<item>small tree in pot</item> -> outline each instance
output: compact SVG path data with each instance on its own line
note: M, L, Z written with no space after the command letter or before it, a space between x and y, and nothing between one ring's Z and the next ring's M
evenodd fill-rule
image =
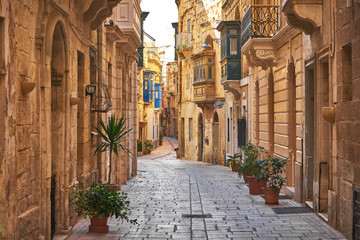
M97 131L100 137L99 140L99 144L95 150L94 155L99 152L109 151L109 156L110 160L108 176L108 183L112 183L111 179L112 165L112 156L114 152L118 156L119 149L127 153L130 153L126 146L123 145L123 143L127 138L127 134L133 129L126 130L126 121L124 117L122 117L119 119L116 118L114 114L108 117L106 126L100 117L100 124L101 128L96 128Z
M131 220L128 217L130 209L129 208L129 202L127 199L127 194L123 192L121 193L115 190L111 190L110 186L107 184L98 185L94 181L89 188L85 189L80 185L72 185L74 199L74 203L76 206L76 211L83 214L84 218L89 217L91 221L91 225L89 227L89 231L92 232L104 233L108 232L107 218L111 216L125 220L133 224L137 223L137 219Z
M258 179L262 178L266 178L266 187L264 188L265 198L265 204L278 204L279 194L280 190L285 183L285 179L282 175L286 172L284 168L287 162L287 159L278 158L274 158L270 156L269 157L257 161L261 169L260 174L256 175Z

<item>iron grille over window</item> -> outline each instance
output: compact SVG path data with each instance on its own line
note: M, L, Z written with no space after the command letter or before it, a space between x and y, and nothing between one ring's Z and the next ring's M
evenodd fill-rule
M248 11L245 15L242 22L242 46L244 46L247 41L251 38L269 38L273 37L276 33L278 29L278 25L279 7L277 6L251 6Z
M356 188L354 190L353 212L353 239L356 240L360 240L360 189Z

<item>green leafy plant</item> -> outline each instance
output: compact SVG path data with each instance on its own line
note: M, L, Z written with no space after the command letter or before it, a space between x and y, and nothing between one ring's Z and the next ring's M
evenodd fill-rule
M127 138L127 134L133 129L126 129L126 121L124 117L117 119L114 114L108 117L106 125L100 117L100 128L96 128L97 132L100 136L99 141L100 144L97 147L94 153L94 155L99 152L109 151L110 162L109 169L108 178L108 182L111 183L111 172L112 168L111 159L113 151L118 157L119 149L127 153L131 153L128 148L122 144Z
M276 158L274 158L269 155L269 156L260 160L257 160L257 164L258 164L261 170L256 176L257 179L266 179L266 187L271 188L275 191L279 190L285 183L286 178L282 176L285 171L284 167L285 167L286 164L288 159Z
M162 142L163 142L163 139L164 135L162 131L161 130L159 137L159 141Z
M241 148L243 152L243 158L241 163L238 168L238 173L240 177L243 174L249 174L254 176L258 175L261 169L257 162L255 161L260 158L261 154L265 153L267 151L261 146L257 147L256 145L251 142L250 142L245 146L241 147Z
M119 193L119 192L115 190L111 190L108 184L99 185L94 182L89 188L85 189L79 184L72 186L73 191L74 203L76 207L76 211L83 214L84 218L93 218L95 215L101 218L104 216L114 216L121 219L134 224L138 223L136 219L130 220L128 216L130 212L129 204L131 203L127 199L127 194L123 192Z
M142 151L142 142L139 140L137 140L137 151L140 152Z
M149 141L148 139L144 141L144 143L145 151L149 151L149 152L153 149L153 145L150 140Z
M227 164L230 165L239 164L241 156L240 153L236 153L233 155L228 155L227 158Z

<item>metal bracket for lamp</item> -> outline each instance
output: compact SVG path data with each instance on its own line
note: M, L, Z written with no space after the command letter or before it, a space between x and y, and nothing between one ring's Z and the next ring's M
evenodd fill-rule
M95 93L97 85L98 84L88 84L86 87L85 91L85 95L88 96L89 94L91 98L94 93Z

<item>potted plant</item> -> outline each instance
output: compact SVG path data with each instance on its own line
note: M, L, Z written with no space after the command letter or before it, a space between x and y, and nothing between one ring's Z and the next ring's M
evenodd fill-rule
M256 178L260 173L261 169L257 161L260 157L262 153L266 152L264 148L261 146L257 147L256 145L251 142L249 142L246 146L242 147L243 153L243 160L239 166L238 168L238 172L239 176L243 176L244 180L249 183L249 190L250 194L262 194L263 192L263 187L265 187L265 181L264 179Z
M118 155L119 149L127 153L131 153L123 143L127 138L127 134L133 129L126 130L126 121L123 116L119 119L116 118L114 114L108 117L106 125L100 117L100 128L96 128L97 132L99 136L99 141L100 143L95 150L94 155L99 152L109 151L109 155L110 161L108 172L108 183L111 184L112 182L111 176L112 168L112 156L114 152L117 157ZM113 187L118 189L118 185L113 183Z
M237 172L239 164L239 162L241 155L238 153L233 154L235 155L228 155L227 158L227 164L231 166L232 172Z
M150 140L148 140L148 139L144 141L144 150L145 148L144 153L144 155L149 154L150 154L152 149L153 149L153 146Z
M79 184L72 186L75 208L78 213L82 213L84 218L90 217L91 224L89 227L89 232L105 233L108 232L107 218L111 216L125 220L133 224L137 223L137 219L130 220L128 216L130 211L129 206L129 202L127 199L127 194L123 192L119 193L119 192L115 190L111 190L110 184L105 184L99 185L94 182L89 188L85 189Z
M162 131L161 130L159 137L159 145L162 146L163 144L163 139L164 135Z
M265 201L266 204L278 204L279 194L280 190L285 183L285 178L282 176L285 171L284 168L287 162L287 159L278 158L274 158L270 156L269 157L257 161L261 169L260 173L257 177L258 179L262 178L262 179L266 178L266 187L264 187Z
M137 140L137 150L138 156L142 156L143 154L142 146L142 142L139 140Z
M256 147L256 145L249 141L246 145L241 147L241 148L243 152L242 157L243 155L242 160L239 166L238 170L239 176L243 176L244 181L247 183L247 177L250 176L254 176L254 169L255 165L253 166L254 161L256 161L259 157L262 152L265 152L265 150L262 146Z

